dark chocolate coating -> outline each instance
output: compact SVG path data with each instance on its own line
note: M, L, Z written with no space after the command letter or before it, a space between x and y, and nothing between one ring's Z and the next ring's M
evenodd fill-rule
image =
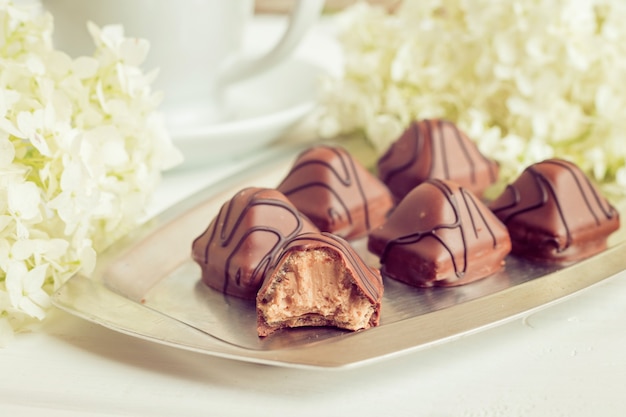
M608 236L619 228L619 213L601 194L584 173L573 163L558 159L550 159L530 166L495 200L488 206L508 228L513 246L513 253L532 259L563 262L572 262L595 254L605 249Z
M369 172L342 147L316 146L300 154L288 174L277 188L304 214L322 231L333 233L347 239L357 238L365 235L368 231L384 222L386 215L393 205L393 199L390 192L382 182Z
M192 245L192 257L201 266L203 282L209 286L230 295L254 300L265 277L265 273L272 260L280 251L286 240L303 232L317 231L318 229L299 213L281 192L272 189L258 188L246 188L239 192L222 206L218 214L211 222L205 232L196 238Z
M379 325L381 304L384 290L383 281L379 270L368 265L364 261L349 243L341 237L326 232L316 233L302 233L290 239L286 242L279 256L275 257L273 262L267 273L267 277L257 296L258 328L259 336L265 336L282 327L288 327L284 323L272 326L265 322L260 306L266 302L266 298L276 284L280 282L276 274L285 264L291 253L324 249L331 251L339 258L345 267L354 292L366 297L371 305L372 313L367 323L363 328L373 327ZM351 327L351 323L342 324L335 321L332 316L322 316L318 314L303 314L296 326L336 326L353 330L359 330ZM337 309L350 310L350 305L336 306ZM305 297L309 297L308 290L302 290L306 293ZM328 302L326 299L319 302Z
M368 241L368 249L379 256L382 267L381 272L385 275L411 285L420 287L461 285L486 277L501 269L504 264L504 258L510 252L511 244L506 228L473 193L451 181L433 179L425 182L413 189L396 207L385 224L371 232Z
M422 120L411 124L378 161L378 172L381 179L399 201L415 187L428 179L435 178L451 180L468 189L481 198L485 189L497 180L499 169L497 163L483 156L473 142L451 122L442 120Z

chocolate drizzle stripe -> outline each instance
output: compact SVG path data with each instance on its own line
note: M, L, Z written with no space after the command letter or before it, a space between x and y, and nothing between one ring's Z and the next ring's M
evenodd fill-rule
M254 202L245 206L244 210L239 213L232 228L228 228L228 220L231 214L230 206L223 224L220 235L220 242L221 246L225 247L229 245L231 240L235 235L248 212L252 210L256 206L263 205L279 207L284 209L291 214L297 223L296 228L292 233L296 233L302 229L302 219L294 209L287 203L274 199L257 198ZM257 226L253 228L261 230L270 228Z
M475 154L484 164L488 169L489 177L491 182L497 181L496 164L479 151L477 145L470 140L464 141L461 136L461 132L458 127L450 122L446 122L452 126L458 145L461 149L471 167L471 183L478 183L477 172L477 161L472 156L472 152L470 151L470 147L476 150Z
M344 155L348 160L350 164L360 196L361 196L362 205L365 218L365 224L366 230L370 230L371 226L370 218L368 200L360 176L358 175L356 165L353 158L344 150Z
M326 168L332 172L339 182L346 186L352 185L351 172L342 156L336 152L339 160L340 160L343 173L339 172L334 166L325 161L318 159L314 159L302 160L302 157L298 158L298 163L291 169L286 177L277 188L281 188L292 174L311 165L319 165Z
M215 231L214 222L212 222L205 230L205 231L193 240L192 244L192 248L198 247L207 234L211 234L208 239L207 242L211 242L214 238ZM209 246L207 243L204 248L202 260L196 258L197 261L207 264L208 262L208 254ZM224 204L220 209L218 213L218 217L220 216L223 209L224 209Z
M571 240L570 231L564 217L562 208L558 200L552 184L546 179L544 175L533 167L528 167L527 171L532 177L537 189L540 193L541 198L537 203L521 209L514 210L506 215L501 217L503 223L507 224L511 222L514 218L523 214L537 210L546 205L549 200L549 195L553 198L562 223L566 231L566 237L567 243L565 248L561 249L559 244L555 239L551 239L559 251L566 249L569 245ZM521 202L521 193L513 185L509 185L515 191L514 195L516 199L513 204L494 210L494 214L507 209L515 209Z
M600 209L607 219L611 219L615 215L615 211L610 209L610 205L608 210L602 202L602 198L597 190L591 183L590 179L583 175L584 185L580 180L581 175L576 175L581 172L570 164L564 161L554 160L550 160L545 163L559 164L568 170L574 179L586 204L589 211L595 220L598 226L601 222L589 199L589 193L591 195ZM586 188L589 192L585 192Z
M367 210L367 203L364 191L356 171L353 159L344 151L339 148L335 148L327 146L320 146L316 149L324 149L334 153L341 164L342 172L338 171L333 165L325 161L318 159L307 160L301 161L316 148L307 151L300 155L298 162L290 171L284 180L277 188L281 190L285 196L290 197L297 193L318 186L327 189L335 196L346 213L349 224L353 224L352 216L347 204L343 201L340 190L335 190L328 184L317 181L312 182L291 188L285 188L285 184L291 176L298 171L310 166L318 165L329 170L340 183L348 188L353 184L352 179L353 177L360 193L365 211L367 228L369 229L369 214ZM338 213L331 208L328 213L331 219L334 218L333 213Z
M208 264L210 260L209 252L213 242L219 239L217 243L224 248L228 247L237 234L243 227L244 220L248 214L254 207L263 205L277 207L283 209L292 216L296 223L295 228L286 234L277 228L268 226L254 226L246 229L227 256L225 262L222 291L228 294L228 288L232 277L235 283L240 284L242 276L240 267L233 278L229 273L233 260L248 237L260 232L276 236L276 242L258 262L254 268L251 277L253 281L262 277L265 273L273 258L276 257L284 241L299 233L303 229L304 223L302 218L296 210L287 202L277 199L257 197L266 190L260 189L247 197L248 204L244 204L244 209L238 212L234 209L236 197L222 206L217 216L202 237L210 230L210 237L204 249L204 263ZM235 218L231 225L231 217Z
M601 224L597 214L593 208L586 189L592 194L593 199L601 210L603 215L608 219L612 219L616 212L611 206L605 207L602 197L592 185L589 179L584 176L584 185L576 174L577 169L565 161L552 160L541 162L541 164L552 164L561 166L568 171L576 183L579 191L584 200L589 212L594 218L597 224ZM549 182L536 166L532 166L526 170L534 176L537 189L541 191L544 198L536 205L531 206L524 209L517 210L504 217L503 222L507 223L513 216L537 209L547 203L548 195L546 191L538 180L538 178L543 178L545 184L553 190L555 186ZM521 196L520 191L511 184L507 185L507 191L513 194L513 201L509 204L492 209L494 213L499 213L514 208L521 203ZM551 194L555 195L554 190Z
M273 234L277 237L276 242L272 248L263 256L254 269L251 275L253 280L257 277L262 277L265 273L270 261L276 256L281 246L281 242L283 241L281 233L277 229L266 227L255 227L247 230L239 240L225 261L225 270L223 292L226 293L230 282L228 278L229 274L230 266L235 256L238 254L241 247L246 240L246 238L257 232L261 232ZM241 269L239 267L235 276L235 281L238 285L241 284Z
M440 242L443 248L449 253L456 276L462 276L467 269L467 241L461 223L460 211L458 203L451 189L441 181L437 179L433 179L425 182L434 186L442 193L452 208L455 216L455 221L450 224L441 224L427 231L421 231L399 237L388 241L383 250L380 260L381 264L385 264L390 252L394 246L401 246L416 243L427 237L431 237ZM435 232L441 229L449 229L451 230L458 229L460 233L463 247L463 268L459 269L458 263L451 248Z
M477 164L475 160L471 157L471 153L469 147L467 146L471 146L476 149L475 155L487 166L490 180L491 182L495 182L497 179L497 164L492 161L479 151L478 147L475 143L470 141L466 144L460 137L461 134L459 128L455 126L458 141L463 151L466 156L472 167L472 173L473 183L475 183L479 180L476 176L477 168Z
M413 122L410 127L414 132L416 140L412 141L413 149L410 153L407 150L407 154L410 154L410 157L406 163L399 165L394 168L389 170L382 178L383 182L388 183L397 175L409 169L417 160L417 158L424 146L424 139L417 122ZM379 159L379 164L384 161L393 156L393 146Z
M521 201L521 196L519 190L509 183L505 188L505 192L507 192L512 195L511 203L498 207L492 207L491 210L496 214L513 208L518 205ZM502 220L504 224L507 221Z
M600 225L600 220L597 213L591 206L588 196L583 187L574 169L568 164L563 163L560 161L547 161L550 163L561 166L568 171L571 176L575 182L578 188L588 210L591 215L594 219L596 225ZM552 193L556 201L557 198L556 193L551 183ZM559 209L560 215L562 211L559 203ZM586 184L588 190L593 189ZM570 235L568 230L568 240L570 239ZM564 214L563 217L564 220Z
M555 237L546 239L553 242L558 253L566 250L573 244L572 229L566 218L562 204L557 194L555 186L542 171L542 166L555 165L563 169L569 175L576 185L576 189L566 191L570 193L578 192L583 200L585 209L593 219L596 225L600 225L602 221L598 215L602 214L609 220L616 214L612 206L605 207L601 196L586 176L582 175L576 166L566 161L553 159L539 163L527 168L527 172L532 178L537 190L540 192L541 198L539 202L525 207L518 208L522 203L521 192L512 184L507 187L508 192L512 193L513 199L511 203L493 210L502 220L505 224L509 224L516 217L539 209L547 205L551 198L558 214L559 219L565 230L565 244L561 245ZM594 209L594 202L598 206L601 213Z
M220 224L219 220L222 219L222 226L219 231L220 233L219 239L223 247L227 245L230 240L230 236L237 230L237 226L243 217L243 214L245 214L245 210L239 214L238 218L235 223L231 230L231 235L227 236L228 227L229 221L230 216L233 211L233 207L235 204L235 199L233 198L226 204L227 208L225 214L220 209L220 216L216 220L216 228ZM250 195L247 200L250 201L251 197ZM242 191L243 194L247 189ZM249 207L247 204L245 208Z
M471 156L470 152L466 145L467 145L466 141L463 141L459 130L455 125L448 123L452 128L457 145L461 150L467 160L470 167L470 180L473 185L477 182L476 170L477 172L476 164L474 160Z
M426 137L430 138L430 161L431 161L427 177L430 178L436 177L435 172L436 161L435 157L438 155L440 157L444 172L443 178L448 179L450 178L446 145L442 128L442 122L439 120L435 121L431 120L424 120L427 129L427 133ZM434 140L432 123L437 123L438 128L437 131L439 136L438 140ZM437 146L441 147L441 152L437 153L435 150Z
M548 239L554 241L557 248L557 252L560 252L566 249L570 246L572 241L571 232L570 228L565 218L563 208L557 196L556 191L552 183L549 182L544 176L539 174L533 170L533 174L535 175L538 182L544 185L545 189L547 193L551 194L557 208L560 220L565 228L566 232L566 244L561 248L556 239Z
M351 224L353 223L351 214L349 209L338 191L329 186L328 184L320 182L312 182L287 190L283 190L284 195L288 197L288 198L301 191L305 191L315 187L320 187L326 189L334 196L335 196L339 203L346 213L348 222Z
M467 193L465 189L461 188L460 190L461 196L464 202L464 205L467 209L467 211L471 224L472 231L474 232L474 237L478 239L478 228L476 224L476 220L472 212L469 205L470 201L471 201L473 206L475 206L473 200L469 194Z
M457 200L453 192L446 183L438 179L434 179L427 182L439 188L447 199L454 212L456 219L452 226L444 225L440 228L447 229L458 229L461 235L463 250L463 266L462 270L459 270L456 259L453 254L451 248L442 241L442 244L450 254L454 266L455 274L459 276L463 275L467 269L468 254L467 245L467 241L462 224L460 208Z
M462 195L469 214L474 232L475 237L478 239L479 233L474 216L469 208L471 201L471 206L473 206L480 217L483 225L491 236L493 243L493 248L497 248L497 238L493 229L490 224L485 217L484 212L480 209L479 205L474 197L470 192L463 188L461 188Z
M531 174L533 179L536 184L537 190L539 190L541 194L541 199L537 203L524 208L518 209L506 214L507 215L502 214L500 218L503 223L507 224L515 217L522 214L536 210L546 205L548 198L548 194L545 188L541 186L539 179L541 174L529 171L527 171ZM512 203L504 206L492 209L493 212L497 214L515 208L522 203L522 197L520 191L513 185L508 185L507 188L513 195L514 199Z
M416 140L410 141L413 145L412 151L405 152L411 156L406 162L391 169L382 175L381 179L386 183L390 182L395 176L409 169L415 165L420 154L425 151L426 144L430 141L430 165L427 171L427 178L438 177L435 173L435 157L438 156L442 167L444 179L451 179L449 154L448 150L451 145L446 139L445 128L450 128L455 141L454 146L460 148L470 168L470 182L475 185L478 181L477 173L478 169L477 161L481 161L486 165L490 181L494 182L497 178L496 165L476 149L473 153L471 147L476 145L472 142L464 140L460 130L453 122L437 119L425 119L420 122L413 122L405 135L409 134L409 129L413 131L413 136ZM386 163L394 154L391 147L379 160L379 165ZM441 152L436 153L436 146L440 146ZM425 132L420 129L420 125L425 127ZM479 159L473 158L474 152Z

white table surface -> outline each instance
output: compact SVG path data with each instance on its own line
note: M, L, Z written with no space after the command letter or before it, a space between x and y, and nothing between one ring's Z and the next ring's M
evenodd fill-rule
M626 271L563 302L519 320L428 350L411 353L382 362L350 370L320 371L279 368L232 361L176 349L123 335L55 309L39 331L20 335L7 347L0 349L0 416L108 416L121 415L144 416L353 416L459 416L463 417L512 416L622 416L626 407ZM250 161L244 160L203 170L169 173L156 195L151 211L156 212L202 187L247 165ZM299 52L307 51L320 40L309 40Z

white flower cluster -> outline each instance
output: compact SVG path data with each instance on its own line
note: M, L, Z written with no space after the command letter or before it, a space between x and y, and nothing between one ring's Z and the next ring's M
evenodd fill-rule
M51 45L52 17L0 0L0 345L5 344L15 330L25 328L45 317L50 294L72 275L80 271L89 273L93 268L97 252L136 226L144 212L148 198L160 179L161 171L179 162L180 154L172 144L160 115L156 110L161 95L151 92L150 86L155 74L144 75L138 67L149 47L145 41L125 38L121 27L88 26L96 44L94 56L73 59Z
M362 3L342 15L347 22L340 39L345 51L345 74L341 80L328 80L323 102L325 113L321 123L325 137L361 130L381 152L397 137L412 119L445 118L456 123L475 141L483 152L501 163L503 183L508 181L530 163L550 157L562 157L575 162L612 194L626 196L626 14L626 2L618 0L405 0L395 15Z

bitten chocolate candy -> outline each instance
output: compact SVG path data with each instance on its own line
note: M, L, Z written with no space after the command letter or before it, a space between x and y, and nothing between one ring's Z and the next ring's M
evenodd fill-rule
M305 233L289 240L280 255L268 271L268 275L257 296L258 335L264 337L281 328L308 326L333 326L350 330L366 329L378 325L383 291L383 284L379 271L366 265L360 257L344 239L327 233Z
M289 173L277 188L304 214L322 231L332 233L347 239L362 237L371 229L383 223L386 215L393 205L393 199L389 190L374 175L369 172L342 147L316 146L299 155Z
M451 122L440 120L422 120L411 124L378 161L378 167L379 177L389 188L396 198L400 200L416 186L429 179L434 178L451 180L468 189L480 198L485 189L497 180L499 169L497 163L483 156L473 142Z
M413 189L396 207L385 224L371 232L368 241L368 249L379 256L382 274L408 284L420 287L461 285L483 278L494 273L503 267L505 257L511 249L511 244L506 228L472 192L450 181L434 179L425 182Z
M202 281L209 286L227 294L243 298L254 299L264 279L266 270L286 240L303 232L318 231L318 229L299 213L281 192L272 189L258 188L247 188L239 192L222 206L218 214L210 223L205 232L195 239L192 245L192 257L202 268Z
M573 163L558 159L550 159L530 166L488 206L508 228L513 246L513 253L532 259L565 262L575 261L596 254L606 248L608 236L619 228L620 223L618 211L608 202L580 169Z

